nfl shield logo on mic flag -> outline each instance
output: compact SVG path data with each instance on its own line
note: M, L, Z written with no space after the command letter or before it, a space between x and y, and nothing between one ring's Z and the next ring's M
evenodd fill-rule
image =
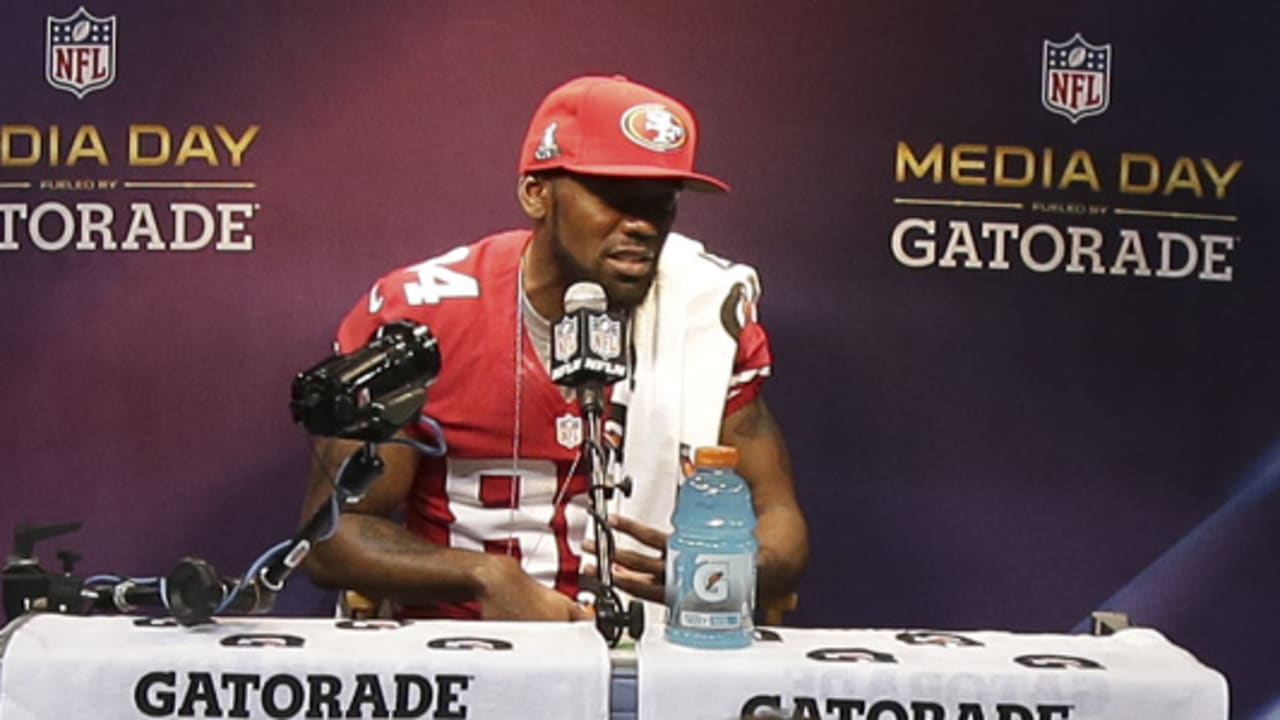
M602 359L611 360L618 357L621 352L621 322L606 315L598 315L590 317L589 342L591 351Z
M558 360L568 360L578 352L578 318L574 316L567 316L555 325L554 330L553 357Z
M52 87L69 92L81 99L90 92L107 87L114 81L116 72L116 16L96 17L82 7L66 18L48 17L46 39L46 79Z
M1102 114L1109 107L1112 60L1111 45L1092 45L1078 33L1062 44L1044 40L1042 58L1042 103L1048 111L1068 118L1073 124L1084 118Z

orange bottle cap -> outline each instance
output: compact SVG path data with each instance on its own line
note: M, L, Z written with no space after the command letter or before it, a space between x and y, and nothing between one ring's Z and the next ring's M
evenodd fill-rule
M736 467L739 456L738 448L727 446L707 446L696 448L694 456L694 465L700 467Z

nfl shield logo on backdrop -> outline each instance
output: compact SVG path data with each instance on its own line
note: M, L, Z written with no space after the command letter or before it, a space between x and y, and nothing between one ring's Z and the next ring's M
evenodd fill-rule
M89 92L107 87L114 81L116 73L116 16L98 18L81 7L76 12L65 18L48 17L46 39L46 79L53 88L67 91L82 99Z
M1106 111L1109 105L1112 58L1112 44L1092 45L1077 32L1071 39L1061 43L1044 40L1042 59L1042 103L1046 109L1069 119L1073 124L1086 117L1098 115Z
M589 336L589 342L591 351L604 360L611 360L617 357L621 351L621 322L606 315L594 315L590 317Z

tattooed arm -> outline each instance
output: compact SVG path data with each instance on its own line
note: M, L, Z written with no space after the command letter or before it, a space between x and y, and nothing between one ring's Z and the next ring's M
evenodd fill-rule
M361 502L343 510L335 536L316 545L302 566L319 587L344 588L410 605L442 601L477 600L484 619L563 620L589 619L588 613L567 597L527 576L511 557L436 546L420 538L390 518L410 492L418 460L417 451L402 445L382 445L378 451L386 466ZM302 514L307 519L329 498L333 473L360 444L352 441L318 438Z
M795 591L807 562L809 552L807 526L795 494L789 453L781 429L765 404L763 397L759 396L727 418L721 432L721 442L739 449L738 472L750 485L757 518L759 604L763 606Z
M809 552L807 526L795 495L789 454L780 428L761 397L757 396L726 419L721 431L720 442L737 448L739 452L738 471L750 486L757 519L759 603L763 606L794 593L807 562ZM614 578L619 587L634 595L658 602L664 599L666 532L624 516L611 514L609 521L618 531L630 535L650 548L650 552L619 550L615 556Z

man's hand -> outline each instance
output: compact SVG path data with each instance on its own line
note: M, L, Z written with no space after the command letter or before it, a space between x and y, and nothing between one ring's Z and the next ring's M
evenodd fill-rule
M489 555L474 574L477 582L476 597L479 604L482 620L499 620L588 621L593 619L592 613L566 596L538 582L525 573L512 558L500 555Z
M615 585L634 596L662 604L665 598L665 562L668 533L627 517L615 514L609 517L609 524L614 533L626 534L656 552L657 556L644 552L618 549L615 553L612 574ZM588 538L583 543L584 552L595 553L595 544ZM584 573L595 575L594 563L589 562L584 567Z

